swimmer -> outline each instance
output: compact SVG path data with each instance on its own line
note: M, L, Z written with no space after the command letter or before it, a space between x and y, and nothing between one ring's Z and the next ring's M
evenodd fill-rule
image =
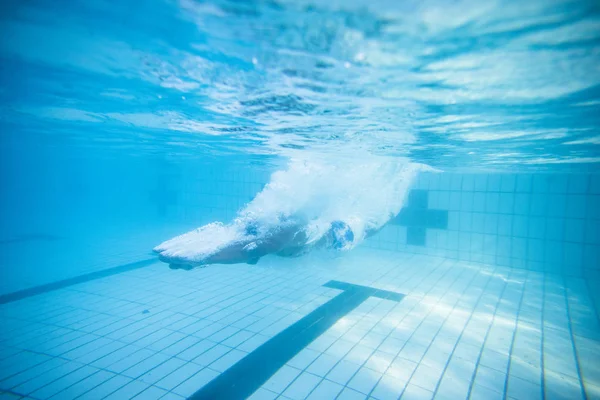
M291 159L286 170L280 170L273 173L269 182L238 214L230 224L212 223L164 242L154 249L160 259L175 269L188 269L211 264L256 263L264 256L270 254L286 257L296 257L315 249L350 250L378 231L400 212L412 181L418 171L428 170L428 167L398 158L375 157L366 155L364 160L358 162L354 157L350 159L336 159L333 164L319 157L312 159Z
M342 250L351 246L355 239L354 233L348 224L342 221L335 221L331 223L326 233L318 240L311 242L305 225L295 221L286 221L275 228L260 232L255 223L244 224L236 223L227 226L220 224L210 224L167 241L158 246L154 250L158 255L160 260L169 264L171 269L190 269L211 264L230 264L239 263L256 264L260 258L268 254L274 254L285 257L295 257L306 253L315 248L330 248L338 250ZM211 240L216 236L223 236L224 240L217 241ZM366 232L366 236L372 235L375 231Z

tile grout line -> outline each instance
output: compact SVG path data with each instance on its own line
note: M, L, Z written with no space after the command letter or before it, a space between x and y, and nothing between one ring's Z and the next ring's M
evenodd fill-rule
M489 337L489 334L493 327L498 312L499 306L505 293L508 286L508 282L504 282L501 293L499 293L497 300L495 304L494 311L489 325L487 328L482 345L482 348L475 362L475 367L469 386L467 393L467 398L470 398L477 374L483 352L486 347L486 343ZM503 390L506 391L506 386ZM511 273L515 273L512 270Z
M566 278L562 281L564 282L563 286L565 289L564 291L568 324L569 335L571 340L571 344L575 359L575 364L578 378L579 382L580 390L584 400L588 400L588 397L581 371L581 367L579 359L579 355L575 340L575 334L573 333L569 298L567 294L568 292L568 287L566 283Z
M504 388L503 399L506 400L508 399L508 386L512 361L512 354L514 347L515 342L519 323L519 318L520 314L523 304L523 300L525 296L526 287L529 282L529 276L531 273L531 271L526 271L527 277L523 289L520 293L519 305L518 305L514 329L512 333L511 343L508 352L508 360L506 370L506 375L504 384ZM543 315L542 317L542 324L543 322Z

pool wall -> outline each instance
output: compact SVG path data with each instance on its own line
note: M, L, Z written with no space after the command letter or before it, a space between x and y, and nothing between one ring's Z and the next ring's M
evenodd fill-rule
M93 148L81 148L74 152L70 147L52 146L52 138L26 144L29 152L18 153L22 141L4 142L2 158L3 184L2 209L6 211L1 228L2 294L91 272L152 258L151 248L167 238L213 221L228 221L268 183L270 174L278 168L273 165L256 164L249 158L188 159L161 154L138 156L125 149L101 152ZM584 278L591 288L600 287L600 174L478 174L424 173L415 181L402 214L362 246L398 252L434 255L460 260Z
M584 278L591 289L600 287L600 174L454 174L450 173L434 174L420 175L412 190L427 199L426 204L421 204L425 211L410 206L410 197L407 206L410 212L417 215L426 215L431 210L440 210L447 213L447 226L443 229L426 227L432 223L422 218L411 222L408 227L397 221L387 226L376 236L369 240L366 245L375 248L395 251L442 256L448 258L568 276ZM596 290L591 290L598 308L600 301ZM419 228L426 236L417 244L410 244L419 241Z

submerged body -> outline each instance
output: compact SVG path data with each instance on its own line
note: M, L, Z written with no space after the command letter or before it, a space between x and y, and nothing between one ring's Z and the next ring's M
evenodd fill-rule
M274 229L261 233L251 224L244 226L244 234L215 245L211 251L199 251L198 243L205 243L210 235L217 233L219 229L239 231L240 227L235 223L229 226L224 226L220 224L211 224L172 239L156 247L154 251L158 253L161 261L168 263L172 269L190 269L194 267L212 264L228 264L239 263L256 264L260 258L268 254L274 254L286 257L293 257L301 255L315 248L331 248L340 250L350 246L354 240L355 236L350 227L342 221L334 221L326 235L322 236L318 241L311 242L307 233L307 226L295 222L282 224Z
M417 172L429 168L406 160L370 156L359 162L353 159L337 160L333 164L326 158L291 160L287 169L275 172L263 190L239 212L237 218L229 224L212 223L164 242L154 249L160 259L175 268L188 269L209 264L255 263L262 257L268 254L290 257L298 256L317 248L340 250L350 250L383 227L400 211L411 183Z

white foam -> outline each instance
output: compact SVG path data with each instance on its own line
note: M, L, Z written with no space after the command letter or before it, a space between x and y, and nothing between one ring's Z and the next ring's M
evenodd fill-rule
M410 186L419 170L430 169L424 165L411 163L408 159L360 155L356 160L338 158L331 162L325 157L313 157L291 159L286 169L273 173L269 182L260 193L239 212L237 217L231 224L213 223L167 241L154 248L161 256L194 262L200 262L226 245L251 238L246 230L247 223L252 222L258 237L273 231L291 219L304 226L308 235L308 245L318 242L330 229L333 221L344 221L352 230L355 240L344 245L344 250L353 248L365 239L367 232L379 229L401 210Z

